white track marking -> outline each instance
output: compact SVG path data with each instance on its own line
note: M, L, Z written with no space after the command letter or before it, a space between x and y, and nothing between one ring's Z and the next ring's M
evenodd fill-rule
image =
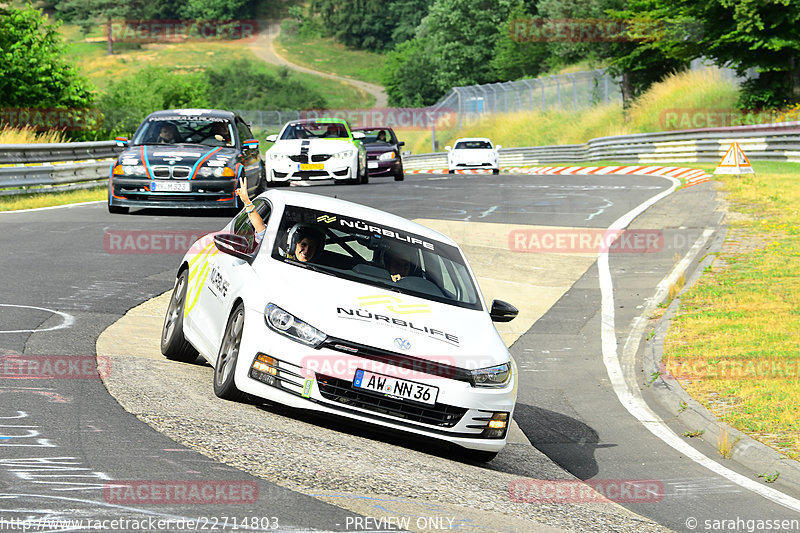
M625 380L617 350L613 289L613 283L610 271L608 251L598 253L599 280L601 291L601 306L602 314L601 333L603 360L616 395L626 410L654 435L674 449L704 467L736 484L761 496L790 509L800 512L800 501L777 490L763 485L721 465L695 449L670 429L658 415L650 409L637 389L630 388ZM670 188L652 197L618 219L607 229L612 230L623 230L640 214L660 200L673 192L680 184L678 179L665 177L673 183Z
M71 327L75 320L73 316L66 313L50 309L39 307L23 305L5 304L0 304L0 307L9 307L33 309L48 312L52 314L59 315L62 319L61 324L44 329L11 330L0 330L0 334L7 333L36 333L57 330Z

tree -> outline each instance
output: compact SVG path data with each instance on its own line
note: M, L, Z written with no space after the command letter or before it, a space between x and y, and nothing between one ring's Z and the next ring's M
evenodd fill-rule
M388 96L390 105L404 107L421 107L435 103L443 92L435 85L431 75L435 68L433 60L428 53L428 42L422 38L416 38L397 45L395 49L388 53L381 80Z
M491 62L498 78L502 80L512 80L535 77L544 70L551 55L548 45L543 42L530 41L526 35L525 29L529 26L533 19L522 1L510 12L508 19L495 44L494 56Z
M375 51L383 51L391 48L394 44L391 39L392 30L398 22L392 17L389 9L390 3L384 0L314 0L311 9L319 14L326 32L347 46Z
M105 23L106 29L107 55L113 55L113 43L112 20L117 19L129 20L135 18L140 18L143 0L130 0L126 2L121 2L114 0L64 0L56 4L56 12L60 18L73 22L81 26L85 34L94 25L98 23Z
M759 76L744 83L740 104L744 107L777 107L800 102L800 15L800 0L709 0L703 3L691 0L677 0L670 3L671 10L678 13L684 20L691 21L702 28L701 35L670 52L681 57L709 57L719 65L733 67L741 76L750 68L755 68ZM662 9L666 9L666 0L661 0L656 4Z
M64 58L65 54L61 38L57 31L57 26L50 24L40 11L29 5L23 8L0 7L0 107L75 108L88 108L92 102L91 87Z

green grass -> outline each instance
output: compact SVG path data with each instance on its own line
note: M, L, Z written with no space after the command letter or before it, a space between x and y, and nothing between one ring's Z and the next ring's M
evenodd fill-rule
M734 176L716 176L736 214L729 222L730 233L721 253L697 284L682 295L679 314L674 318L665 343L664 361L668 368L684 368L680 380L688 392L714 412L722 420L794 458L800 457L800 190L795 186L800 164L755 161L753 165L756 174L738 178Z
M186 73L218 68L238 59L244 59L260 65L271 74L277 75L280 67L265 63L255 56L248 42L232 41L191 41L183 43L153 43L147 44L125 43L115 43L115 53L109 57L106 52L106 44L101 35L86 39L75 26L63 25L60 32L66 37L68 57L99 91L106 91L110 82L136 73L147 66L167 66L172 72ZM369 107L375 101L351 85L314 75L292 72L291 76L302 81L307 85L325 95L330 107L355 108Z
M458 130L455 117L446 117L436 129L436 138L439 152L459 137L489 137L497 144L507 147L567 144L579 144L598 137L668 130L667 112L676 110L680 117L706 117L705 110L733 111L737 96L737 87L715 70L707 69L673 75L654 85L638 99L626 114L617 103L577 111L571 110L527 111L493 115L470 122L462 122L462 129ZM431 139L430 130L403 130L401 136L413 154L431 152Z
M276 51L291 62L319 71L381 85L380 74L385 60L385 55L362 50L350 49L331 38L315 37L304 37L297 34L289 36L281 33L275 43Z
M39 193L8 196L0 196L0 211L8 211L46 207L78 203L91 201L106 200L107 196L107 186L100 186L95 188L89 189L49 193Z

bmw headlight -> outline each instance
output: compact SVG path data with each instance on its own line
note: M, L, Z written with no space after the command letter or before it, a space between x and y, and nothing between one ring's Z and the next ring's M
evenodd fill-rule
M394 151L389 151L391 152L386 152L380 155L378 158L379 161L386 161L393 160L397 157Z
M136 176L145 175L145 169L143 165L122 165L123 174L127 176Z
M274 304L270 302L265 309L265 321L268 327L273 330L294 340L313 347L317 347L326 339L327 335L301 320Z
M212 175L214 172L216 170L208 167L201 167L199 170L199 175L202 177L208 177Z
M495 388L505 386L509 381L511 377L511 367L509 362L504 364L480 369L470 370L472 384L476 387Z
M347 150L340 152L336 153L333 157L336 159L348 159L352 157L356 151L352 150Z

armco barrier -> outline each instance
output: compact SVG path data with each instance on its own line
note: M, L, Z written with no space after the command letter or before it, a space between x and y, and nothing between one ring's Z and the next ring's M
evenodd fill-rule
M762 160L800 162L800 121L771 124L722 128L712 128L606 137L593 139L584 144L500 149L500 166L514 167L552 163L586 162L603 160L624 163L655 164L705 162L718 162L733 142L737 142L750 160ZM0 145L0 188L14 188L76 184L103 179L107 176L109 160L121 151L113 141L75 143ZM404 156L404 167L408 170L447 168L447 152ZM0 194L7 194L15 191L5 191Z
M800 162L800 121L772 124L723 128L713 128L595 138L582 145L563 145L500 149L500 166L505 167L557 163L600 161L604 160L625 163L669 163L718 162L735 140L750 160L762 160ZM404 157L404 168L411 170L448 167L446 151L430 154L413 155Z

